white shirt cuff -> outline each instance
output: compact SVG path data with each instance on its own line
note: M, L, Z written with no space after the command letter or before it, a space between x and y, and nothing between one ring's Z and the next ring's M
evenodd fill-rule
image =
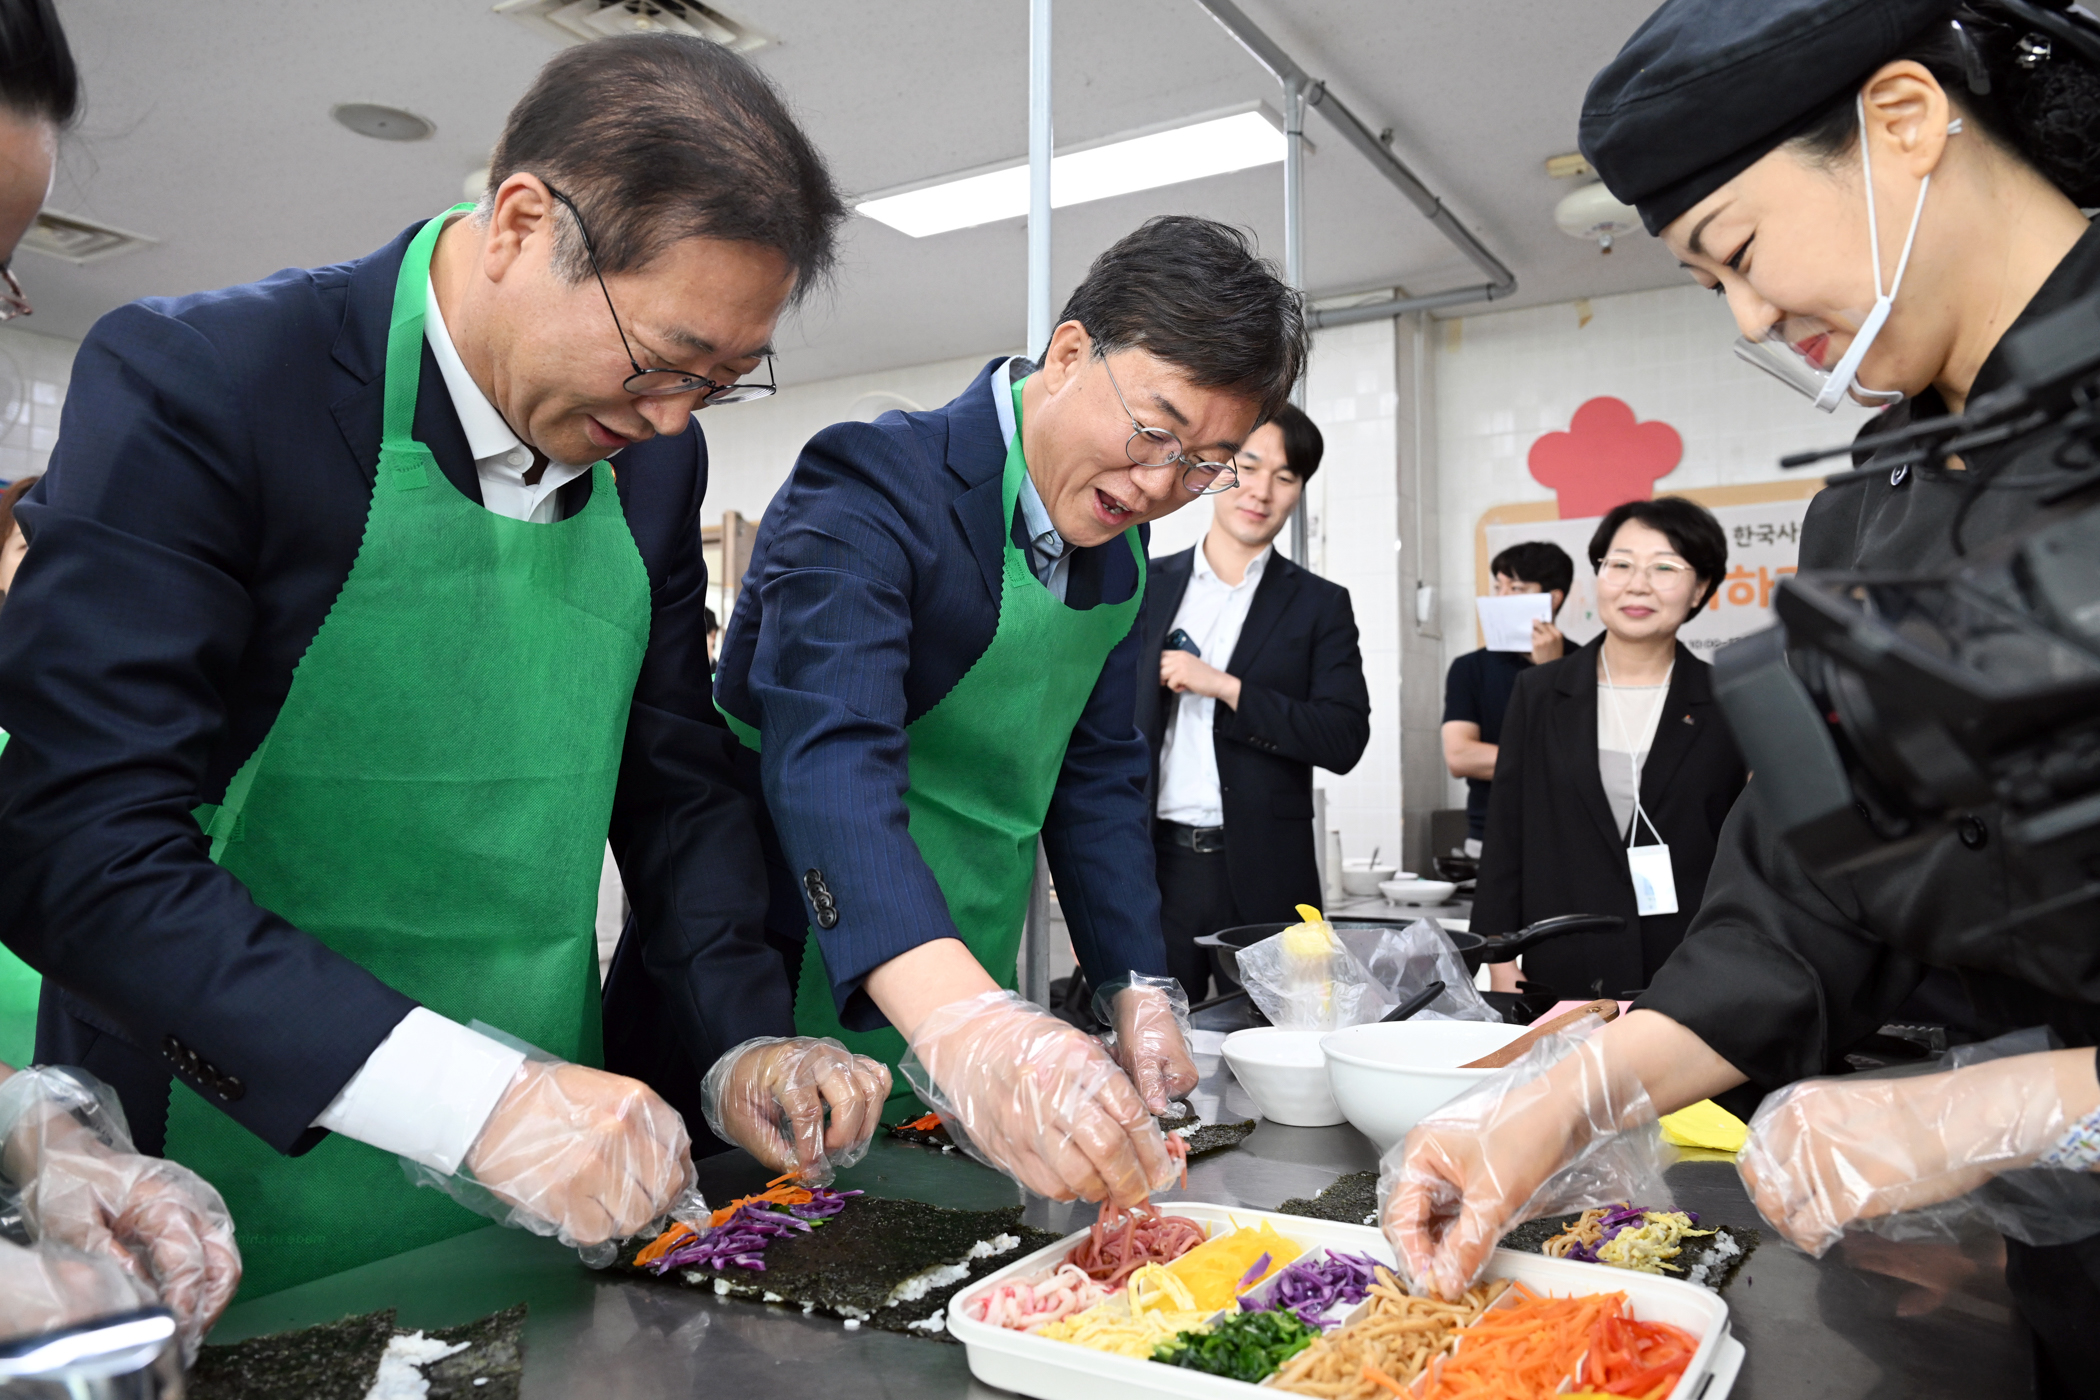
M524 1053L420 1006L410 1011L312 1124L407 1158L447 1175L454 1174L525 1059Z

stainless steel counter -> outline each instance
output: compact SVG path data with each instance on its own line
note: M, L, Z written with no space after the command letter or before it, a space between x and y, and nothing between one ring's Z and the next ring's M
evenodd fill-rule
M524 1394L537 1400L669 1400L673 1397L884 1396L924 1400L1005 1395L971 1379L962 1347L864 1329L846 1330L838 1320L587 1271L554 1242L493 1227L234 1307L212 1337L224 1342L392 1306L407 1326L451 1326L522 1301L530 1304ZM1763 1230L1766 1238L1725 1295L1748 1358L1733 1395L1745 1400L1907 1400L2025 1393L2026 1357L1997 1264L1942 1251L1882 1250L1812 1261ZM1187 1197L1262 1209L1317 1192L1338 1174L1375 1168L1371 1146L1350 1128L1300 1129L1264 1123L1242 1147L1196 1162ZM962 1157L880 1140L841 1185L971 1209L1012 1203L1019 1193L1005 1178ZM1759 1227L1729 1163L1687 1161L1670 1172L1678 1203L1712 1222ZM741 1152L702 1163L701 1187L717 1200L762 1188L766 1172ZM1227 1072L1207 1061L1198 1108L1246 1118L1254 1112ZM1033 1223L1061 1230L1090 1212L1038 1201L1030 1208Z

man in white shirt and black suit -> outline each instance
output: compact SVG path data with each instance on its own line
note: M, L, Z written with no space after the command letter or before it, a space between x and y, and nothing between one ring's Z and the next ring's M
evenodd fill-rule
M1193 939L1236 924L1292 919L1294 904L1321 902L1313 826L1312 767L1346 774L1359 760L1368 742L1370 706L1348 591L1278 556L1273 547L1323 455L1322 435L1300 409L1288 407L1252 435L1236 457L1239 486L1216 496L1212 525L1201 545L1153 562L1143 613L1145 667L1158 666L1158 683L1138 686L1137 722L1154 753L1155 848L1169 966L1193 1002L1204 998L1210 974L1208 959Z

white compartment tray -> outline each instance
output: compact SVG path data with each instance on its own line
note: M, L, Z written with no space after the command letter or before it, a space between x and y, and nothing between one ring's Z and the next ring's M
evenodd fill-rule
M947 1310L946 1329L966 1347L971 1372L979 1381L1041 1400L1100 1400L1107 1395L1177 1400L1249 1400L1256 1387L1215 1376L1111 1354L974 1321L964 1315L963 1303L1005 1282L1046 1272L1087 1232L1081 1231L1015 1262L954 1297ZM1489 1267L1490 1276L1522 1282L1537 1291L1559 1294L1624 1291L1638 1319L1671 1323L1700 1337L1702 1342L1669 1400L1725 1400L1743 1361L1743 1347L1729 1334L1727 1305L1714 1293L1683 1281L1498 1248ZM1200 1202L1160 1202L1159 1211L1193 1219L1210 1229L1269 1222L1278 1232L1305 1245L1366 1254L1390 1265L1395 1255L1378 1229Z

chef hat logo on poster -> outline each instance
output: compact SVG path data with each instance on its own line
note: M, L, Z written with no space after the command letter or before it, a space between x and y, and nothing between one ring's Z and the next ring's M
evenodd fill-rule
M1527 460L1531 477L1556 492L1561 519L1601 516L1625 501L1652 497L1655 481L1673 472L1683 458L1683 441L1677 430L1661 420L1638 422L1633 409L1622 400L1609 396L1590 399L1576 409L1567 431L1542 434L1531 446Z

